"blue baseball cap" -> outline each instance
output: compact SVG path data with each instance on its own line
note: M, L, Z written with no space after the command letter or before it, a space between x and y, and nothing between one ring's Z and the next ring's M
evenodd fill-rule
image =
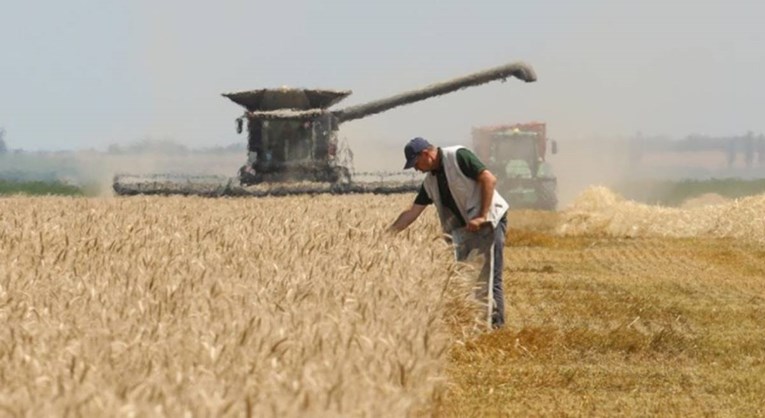
M415 164L416 159L420 152L430 147L431 145L428 141L421 137L417 137L410 140L405 147L404 151L406 162L404 169L412 168Z

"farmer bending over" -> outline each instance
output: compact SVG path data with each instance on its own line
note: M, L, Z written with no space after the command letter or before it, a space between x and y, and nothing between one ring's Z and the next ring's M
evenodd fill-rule
M502 278L504 241L507 226L506 215L508 204L495 190L496 178L470 149L460 146L438 148L418 136L407 143L404 150L406 161L404 169L414 168L427 174L411 207L403 211L389 229L397 232L402 231L418 218L428 204L435 203L443 231L450 237L455 247L455 256L458 261L466 260L472 251L477 251L485 257L481 277L488 281L489 277L493 277L493 300L491 324L494 329L504 326L504 302ZM489 289L482 289L484 296ZM489 272L493 259L493 271Z

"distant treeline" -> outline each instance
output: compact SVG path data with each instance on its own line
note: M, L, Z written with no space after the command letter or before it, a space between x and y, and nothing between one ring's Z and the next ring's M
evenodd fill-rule
M24 181L0 180L0 195L12 195L19 194L36 196L43 195L78 196L85 196L92 195L96 192L89 187L83 186L75 186L54 180L44 181Z
M7 153L8 149L4 139L5 135L5 129L1 127L0 128L0 155Z
M735 162L737 154L743 155L745 164L748 168L756 162L760 165L765 165L765 134L748 132L742 135L716 137L703 135L691 135L679 140L674 140L664 137L644 137L640 135L629 139L629 149L632 162L638 161L646 154L651 154L672 152L677 153L707 151L717 151L726 153L728 166L732 166Z
M199 153L203 153L207 154L214 153L221 153L244 152L246 149L246 142L240 142L223 146L196 148L189 147L171 140L143 140L125 145L113 144L106 149L108 154L122 155L127 154L149 154L172 155L185 155Z
M193 148L167 140L144 140L126 145L110 145L107 150L28 151L21 149L9 149L0 147L0 180L15 184L40 182L53 185L57 191L56 184L81 185L91 183L102 183L116 171L129 171L130 160L148 166L156 165L155 169L161 171L183 167L179 162L185 159L204 161L211 161L213 167L217 161L239 155L244 161L246 145L237 143L224 146ZM200 171L208 168L200 166ZM232 173L237 168L232 167Z
M75 154L84 152L111 155L137 155L141 154L170 155L211 154L242 153L246 151L246 143L234 143L223 146L201 147L196 148L183 145L171 140L143 140L127 144L110 144L105 151L98 151L93 149L87 150L53 150L29 151L22 149L10 149L4 141L0 130L0 155L4 154L45 155L62 155Z
M675 181L669 180L652 180L625 182L615 185L613 190L628 199L643 203L667 206L678 206L689 199L712 193L726 198L733 199L756 195L765 193L765 179L747 180L730 178L730 179L684 180ZM16 194L31 195L94 196L102 194L97 185L74 185L56 180L40 181L26 181L0 180L0 195L12 195Z

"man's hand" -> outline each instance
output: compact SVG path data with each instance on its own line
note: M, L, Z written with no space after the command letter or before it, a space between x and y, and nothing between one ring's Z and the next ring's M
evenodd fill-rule
M481 227L482 226L488 222L487 218L483 216L479 216L472 219L468 222L467 227L468 231L473 232L474 232L478 231Z

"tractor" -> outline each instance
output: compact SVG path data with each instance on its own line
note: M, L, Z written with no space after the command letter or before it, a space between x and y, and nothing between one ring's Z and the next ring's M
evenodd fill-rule
M511 208L522 209L556 210L558 202L557 193L557 179L553 172L550 164L546 159L548 143L545 123L533 122L508 125L477 127L472 129L473 146L477 155L497 177L497 191L509 201ZM557 142L550 140L551 154L557 154Z

